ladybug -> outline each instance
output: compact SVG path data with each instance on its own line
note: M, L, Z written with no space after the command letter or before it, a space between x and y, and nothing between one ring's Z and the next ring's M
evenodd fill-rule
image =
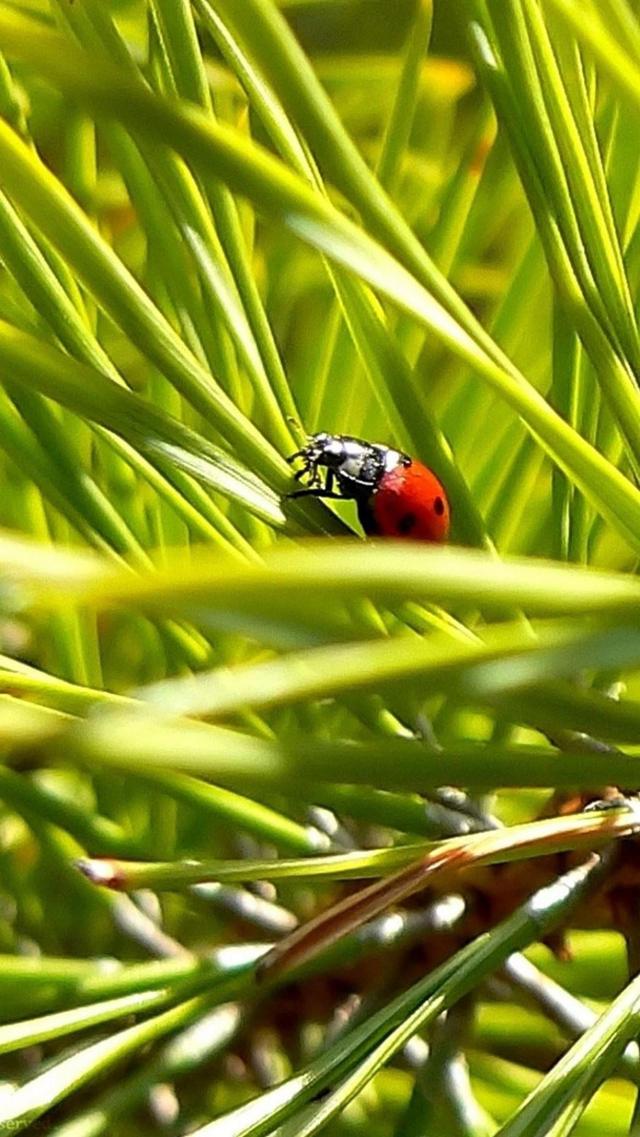
M295 474L296 479L309 478L306 488L290 493L290 499L308 496L336 499L351 499L356 502L359 519L366 534L439 542L446 540L449 531L450 509L444 488L431 470L406 454L381 444L371 443L352 436L318 433L309 437L308 444L287 459L290 463L302 458L303 466Z

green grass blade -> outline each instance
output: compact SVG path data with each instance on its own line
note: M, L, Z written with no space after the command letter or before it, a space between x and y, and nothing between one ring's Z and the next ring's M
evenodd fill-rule
M588 1101L613 1070L627 1043L637 1037L640 1020L640 981L637 977L612 1003L608 1009L584 1034L560 1060L512 1117L499 1131L501 1137L532 1137L553 1124L553 1134L562 1135L572 1133Z
M139 396L118 386L100 373L4 323L0 327L0 360L14 382L20 382L62 403L75 412L108 429L113 430L145 452L163 456L203 482L243 503L249 509L273 524L283 523L284 519L276 497L262 484L220 450L175 419L171 419Z
M158 1040L169 1032L184 1026L206 1008L206 999L202 997L173 1008L144 1022L126 1028L111 1036L91 1044L57 1063L46 1072L38 1074L4 1099L0 1106L0 1122L17 1132L38 1120L49 1108L132 1054L142 1045Z
M141 350L147 353L196 407L221 430L241 456L251 454L273 479L282 480L283 468L263 438L240 413L186 348L122 263L101 239L65 189L11 131L6 125L0 132L0 150L3 156L3 183L7 190L68 259L98 300L131 337Z
M539 937L543 928L552 927L581 896L596 868L593 863L589 868L576 870L539 894L475 945L473 951L465 948L441 967L375 1014L327 1051L305 1071L246 1105L196 1131L197 1137L258 1137L273 1130L275 1122L286 1119L328 1084L334 1085L339 1077L347 1075L345 1081L320 1105L316 1104L314 1117L302 1132L313 1134L333 1117L367 1082L383 1062L389 1059L408 1038L477 983L479 976L493 971L508 954ZM291 1133L300 1133L300 1122L296 1117Z
M490 835L479 833L428 844L403 845L390 849L378 849L296 859L227 861L186 863L140 862L109 859L83 859L77 866L93 883L120 890L132 891L139 888L180 889L205 881L251 882L265 878L272 880L294 878L313 879L365 879L382 877L421 859L424 866L439 862L448 872L447 857L451 858L453 869L457 852L463 852L465 865L509 863L533 855L552 855L569 850L576 850L634 832L639 822L622 809L616 817L612 811L594 821L593 814L560 819L554 818L496 831Z
M0 1054L34 1045L52 1038L57 1038L131 1014L136 1014L155 1009L167 999L167 992L150 990L72 1009L5 1026L0 1026Z
M156 132L190 158L205 173L210 171L241 192L257 198L261 207L284 218L293 231L335 260L346 265L435 333L448 347L485 377L521 416L561 466L569 470L600 511L622 532L633 547L640 547L640 494L616 469L574 432L524 379L494 361L425 289L366 235L339 214L330 204L284 169L275 160L237 137L235 133L205 120L195 110L189 112L166 105L111 69L98 68L103 74L99 81L96 66L80 55L74 59L59 39L31 28L29 37L14 17L0 16L0 44L29 58L101 112L119 116L131 126L148 134ZM142 338L169 375L184 377L184 348L157 335L156 318L137 294L134 302L127 287L127 300L117 285L116 297L126 305L128 319L131 299L136 311L132 335ZM33 170L29 155L20 151L19 140L0 131L0 151L4 156L5 185L10 176L25 205L24 178L33 186L28 198L43 222L44 187L53 188L42 170ZM216 406L223 416L226 434L242 458L250 452L253 465L280 486L284 468L264 452L264 443L253 445L253 433L247 429L242 443L237 415L220 398ZM58 242L63 221L72 221L65 206L56 210ZM112 279L112 268L100 257L100 279ZM70 225L70 255L77 244L75 228ZM60 194L51 192L51 199L60 208ZM193 384L193 368L189 367L189 390ZM111 93L107 104L104 98L105 88ZM88 253L83 231L82 251ZM124 284L118 269L119 286Z

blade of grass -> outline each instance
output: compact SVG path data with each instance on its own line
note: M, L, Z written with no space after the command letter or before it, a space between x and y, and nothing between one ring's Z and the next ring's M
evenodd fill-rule
M290 1133L300 1134L300 1118L293 1116L306 1102L318 1096L327 1085L339 1087L322 1102L315 1102L311 1125L323 1126L356 1094L408 1038L476 985L480 977L495 969L508 954L541 937L546 929L556 925L593 884L601 871L596 857L589 865L573 871L533 896L530 901L492 931L463 949L425 978L353 1029L301 1072L257 1099L196 1130L196 1137L259 1137L272 1131L275 1124L292 1117Z
M276 743L231 730L180 720L174 723L149 715L110 714L80 722L46 708L0 696L0 738L15 760L28 748L37 749L41 760L85 763L93 767L135 771L142 769L184 771L204 776L233 787L270 787L292 796L298 781L375 785L379 788L420 791L441 786L444 781L474 789L520 786L592 787L613 784L628 786L638 782L638 754L602 747L567 746L560 756L554 749L527 745L505 746L498 743L455 743L438 750L411 739L390 737L365 743L319 740L298 736Z
M589 1101L599 1087L613 1071L628 1042L636 1038L640 1024L640 978L636 977L613 1002L610 1006L557 1063L509 1120L498 1131L501 1137L532 1137L553 1125L553 1133L561 1137L573 1131Z
M150 357L196 408L220 429L239 455L250 456L269 476L282 484L284 467L263 437L241 414L187 349L110 247L100 237L62 185L6 126L7 132L0 141L6 159L4 185L43 232L68 259L97 299L128 334L133 342ZM13 163L9 159L9 151L13 151Z
M603 389L613 408L635 458L640 451L640 409L635 383L629 368L607 336L605 318L599 310L599 295L592 311L588 297L593 294L593 285L583 279L586 270L576 263L582 260L582 239L577 235L566 237L549 203L545 169L539 170L527 142L523 114L519 110L493 41L487 33L486 23L472 21L470 26L477 64L497 109L508 130L514 157L534 215L557 291L566 312L574 324L589 353ZM471 0L470 9L478 15L482 10L476 0ZM565 214L571 211L566 205Z
M109 851L114 855L135 855L133 850L137 847L140 852L143 847L138 840L127 835L123 828L115 822L96 813L90 814L71 799L34 780L3 767L0 771L0 800L18 813L35 813L44 820L57 825L72 835L88 849Z
M544 22L535 6L527 2L520 11L510 1L503 5L489 5L516 99L535 111L528 116L531 130L539 130L538 139L529 139L534 159L544 161L546 171L553 169L554 178L544 177L546 191L556 197L555 210L559 225L566 232L565 243L578 273L580 256L587 257L598 295L591 297L588 277L582 277L583 288L596 311L603 303L618 342L628 354L631 367L638 364L638 336L622 256L612 219L606 184L602 175L596 180L601 161L597 143L592 131L585 138L583 132L587 118L583 101L580 121L575 118L567 89ZM573 73L574 100L578 99L579 89ZM577 243L569 229L570 223L577 228ZM568 45L565 43L562 57L566 68Z
M167 1000L168 992L152 989L68 1010L3 1026L0 1026L0 1054L7 1053L51 1039L55 1039L132 1014L142 1013L156 1008Z
M378 694L396 686L432 694L444 690L472 703L491 701L494 697L531 687L553 675L556 679L573 677L586 657L593 669L636 668L640 663L640 632L633 633L628 627L597 632L553 624L537 625L535 640L521 620L486 629L475 642L458 642L443 634L421 640L406 636L308 649L259 663L203 672L197 675L165 681L140 694L159 709L181 714L223 718L250 706L256 710L365 691Z
M430 42L433 17L433 0L418 0L416 11L407 39L401 73L394 100L391 114L386 126L376 171L379 182L388 192L392 190L397 177L401 159L408 146L412 127L421 67Z
M258 199L261 207L281 215L296 233L357 273L436 333L452 350L482 374L522 416L560 465L569 470L600 510L634 546L640 545L640 493L562 420L523 377L495 361L401 266L339 213L273 159L229 129L205 120L198 111L170 106L152 96L121 74L71 52L61 41L0 12L0 45L29 59L100 112L118 116L146 134L156 132L195 161L202 172L209 169L241 192ZM0 127L0 152L3 156L3 175L21 195L22 204L36 208L43 224L44 184L50 189L49 176L33 169L28 154L21 152L18 138ZM249 444L249 434L241 446L234 430L234 443L241 457L251 448L255 467L281 484L273 462ZM176 343L162 341L164 366L174 376ZM70 229L68 210L59 208L58 241L61 228ZM74 227L69 256L78 251ZM100 281L105 279L107 268L100 257ZM83 235L81 244L83 264L88 250ZM144 328L143 341L148 340L149 324L144 316ZM60 207L60 193L56 190L55 205ZM127 290L127 320L131 292ZM104 99L105 82L111 96ZM136 300L136 323L141 310ZM158 350L158 340L153 347L154 359ZM31 188L25 196L25 180ZM118 300L124 298L118 286Z
M169 458L185 471L223 493L233 497L259 516L273 524L283 523L284 519L276 497L265 485L216 447L177 420L169 417L136 394L118 386L100 373L70 358L48 345L0 321L0 363L14 381L39 391L104 427L120 434L143 451Z
M54 1105L134 1053L143 1045L159 1040L171 1031L182 1028L209 1008L209 1000L205 995L163 1012L146 1021L126 1028L108 1037L87 1046L34 1077L5 1097L0 1104L0 1123L16 1132L31 1125Z
M601 843L636 832L640 821L624 808L616 815L613 811L548 819L486 833L476 833L436 842L294 859L199 862L139 862L100 858L82 859L77 866L95 884L127 892L146 887L161 889L183 889L192 884L207 881L247 882L264 879L275 880L295 878L336 880L378 878L410 865L414 867L419 856L427 877L429 870L457 873L460 852L462 867L503 863L574 850L591 849Z
M263 307L241 229L236 204L226 187L215 183L206 188L220 235L250 327L266 373L280 405L284 423L289 422L296 437L300 440L300 432L296 428L299 416L274 337ZM155 11L164 30L168 49L171 54L178 92L211 113L215 111L215 97L211 97L197 39L191 6L186 0L154 0ZM92 10L96 11L96 4L92 2Z
M416 391L411 371L380 311L366 289L343 273L337 273L327 264L327 269L339 299L354 342L364 363L374 396L385 404L385 414L389 413L389 399L397 421L392 424L403 445L406 437L410 453L425 456L446 485L455 520L462 541L472 545L486 545L487 539L482 520L458 466L431 413L427 397ZM198 7L203 23L212 33L243 86L281 156L306 180L322 189L317 172L301 146L294 129L275 96L232 38L207 0L200 0ZM430 23L430 4L421 5L416 37L423 47Z
M583 6L575 0L544 0L577 38L594 56L602 68L634 109L640 108L640 68L633 57L610 31L611 25L603 21L598 8L591 7L586 13Z
M222 1007L217 1007L169 1040L152 1059L147 1059L135 1072L122 1078L116 1086L107 1088L94 1105L51 1130L53 1137L97 1137L104 1132L111 1133L122 1115L130 1113L132 1109L146 1102L157 1087L194 1073L203 1065L223 1053L232 1041L242 1023L239 1005L230 1003Z
M597 142L584 126L589 117L583 102L579 107L582 132L575 117L544 23L531 5L519 16L512 7L500 6L495 9L495 25L517 99L523 101L523 116L540 122L538 145L529 144L534 163L544 163L541 173L545 196L554 212L568 256L594 320L585 319L585 313L576 312L577 326L598 369L599 379L618 416L624 432L637 455L638 398L633 373L638 364L638 338L623 261L613 222ZM598 347L596 321L611 340L615 352L628 360L626 367L612 358L608 367L602 365L608 353L603 343ZM580 91L580 75L569 74L573 91ZM533 101L540 113L525 114ZM591 261L586 269L581 263L585 256ZM568 67L566 49L562 58ZM572 224L578 232L571 233Z
M88 572L75 586L72 578L66 599L100 606L127 603L150 609L171 605L175 607L206 601L208 608L263 605L282 602L288 606L301 597L352 599L363 595L380 602L390 603L418 599L447 606L468 605L473 609L507 612L520 606L530 615L591 615L617 612L635 620L640 584L632 575L561 565L538 558L512 558L501 563L485 553L471 550L438 548L407 543L386 541L368 544L307 542L304 547L277 549L266 553L262 565L233 564L203 548L186 563L179 552L155 572L135 575L110 569L98 559L80 563L95 565L95 586ZM8 541L5 549L0 541L0 565L6 555L8 567L20 553L21 543ZM34 580L46 585L46 577L35 575ZM52 589L50 600L57 602ZM41 596L46 604L46 589Z

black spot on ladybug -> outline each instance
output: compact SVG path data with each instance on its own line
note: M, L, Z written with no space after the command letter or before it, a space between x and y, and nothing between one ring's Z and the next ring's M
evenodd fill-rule
M434 510L437 516L441 516L444 514L445 510L444 502L442 498L438 496L434 501Z
M412 512L408 512L401 517L398 522L397 525L398 532L402 534L408 534L414 527L417 520L416 515Z

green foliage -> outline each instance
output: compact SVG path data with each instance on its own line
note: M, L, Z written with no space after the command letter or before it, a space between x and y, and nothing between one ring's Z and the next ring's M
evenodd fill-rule
M638 103L640 96L640 22L626 0L121 0L0 0L0 725L0 1133L44 1125L58 1137L162 1132L227 1137L375 1134L384 1137L636 1133L640 995L635 844L639 814L618 799L640 785L640 496ZM448 488L453 522L451 548L361 540L351 504L291 499L290 455L317 429L349 433L398 446L430 465ZM606 793L619 808L582 813L580 807Z

